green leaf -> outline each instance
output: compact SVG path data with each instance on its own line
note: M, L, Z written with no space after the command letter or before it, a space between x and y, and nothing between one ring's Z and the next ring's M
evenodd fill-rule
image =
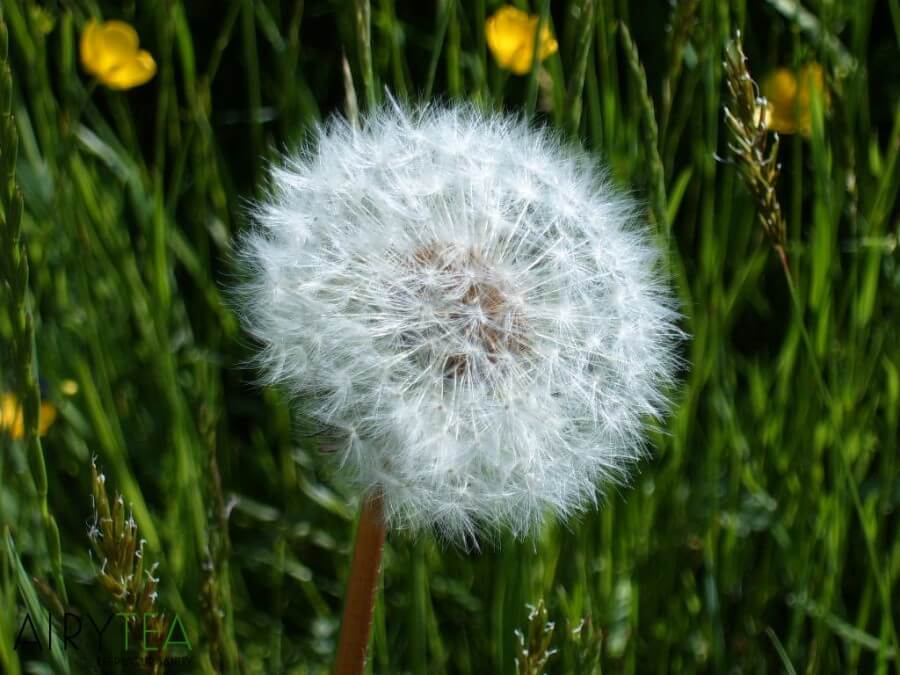
M35 588L18 555L11 535L7 527L4 532L8 556L13 569L19 591L26 606L29 615L36 625L43 648L47 650L49 631L49 614L39 601ZM67 656L61 647L58 641L54 640L50 645L50 652L55 672L67 674L70 672Z

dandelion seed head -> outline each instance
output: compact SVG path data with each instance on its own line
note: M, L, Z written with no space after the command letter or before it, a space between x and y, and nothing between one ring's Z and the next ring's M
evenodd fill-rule
M410 112L394 104L369 115L358 129L336 119L321 127L311 145L273 170L269 195L254 208L255 227L239 242L238 251L249 281L236 294L246 330L262 345L256 361L265 382L287 387L304 415L343 433L343 447L330 455L359 492L380 492L390 527L415 532L430 529L457 543L470 546L483 534L508 529L520 537L534 531L549 514L565 519L594 505L609 482L622 482L644 450L644 432L668 410L665 392L677 368L678 314L655 248L632 201L612 188L604 170L584 153L516 118L484 114L471 107L427 107Z

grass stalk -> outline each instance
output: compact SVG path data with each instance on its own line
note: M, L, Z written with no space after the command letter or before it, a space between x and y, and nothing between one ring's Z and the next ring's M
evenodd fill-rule
M541 4L532 47L532 65L528 77L525 107L525 114L531 116L534 112L536 107L538 92L538 72L541 67L540 52L543 32L549 23L550 0L543 0Z
M357 49L364 95L368 111L374 109L377 101L377 96L372 59L371 18L371 5L369 0L355 0L354 14L357 40Z
M7 29L0 7L0 204L2 211L0 218L0 269L9 288L8 316L12 332L13 376L20 405L23 425L23 438L36 494L56 591L65 605L68 599L63 573L59 528L48 503L48 479L43 449L38 430L41 405L33 314L29 302L29 264L22 233L23 196L15 177L18 142L16 123L11 111L12 93L12 74L7 58L9 42Z
M591 50L591 45L595 27L594 14L595 0L582 0L579 6L579 27L576 44L574 61L569 78L566 100L566 128L570 134L577 136L579 132L583 102L583 94L586 70Z
M618 27L630 72L637 92L641 113L645 151L647 159L650 184L650 200L651 212L659 231L669 238L671 227L667 213L667 203L664 171L659 149L659 134L653 102L649 94L645 71L640 59L637 48L625 23L620 22Z

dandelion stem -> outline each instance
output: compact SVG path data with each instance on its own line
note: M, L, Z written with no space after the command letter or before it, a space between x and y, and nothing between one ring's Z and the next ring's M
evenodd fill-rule
M334 669L335 675L354 675L363 673L368 645L386 530L382 512L382 501L379 494L364 500L361 510L347 587L340 635Z

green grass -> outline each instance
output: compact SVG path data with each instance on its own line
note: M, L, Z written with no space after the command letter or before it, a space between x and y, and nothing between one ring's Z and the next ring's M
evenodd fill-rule
M896 631L900 626L900 258L897 201L900 142L900 8L897 1L708 0L531 2L561 42L559 52L524 78L498 70L484 44L484 20L499 4L488 0L445 0L429 3L306 0L94 3L4 0L18 150L14 176L25 198L20 227L29 263L28 294L4 265L0 388L28 400L32 370L60 416L40 443L0 437L0 524L9 531L0 556L0 672L95 672L91 640L77 653L25 657L13 647L26 607L58 597L96 617L109 610L88 554L92 455L134 510L149 560L159 560L160 606L183 621L193 642L192 665L178 672L325 673L334 649L355 510L279 392L259 389L242 365L252 348L225 302L232 237L247 225L245 203L261 193L267 160L303 141L312 124L354 99L362 112L390 92L402 99L442 97L531 114L606 158L615 181L638 194L668 251L691 340L676 410L631 486L612 492L602 509L525 542L503 541L470 555L397 536L389 539L371 652L373 673L513 673L520 645L515 629L542 642L542 630L529 625L527 605L543 601L554 625L549 673L588 672L595 651L606 673L900 673ZM827 106L814 106L812 134L782 138L779 186L795 295L755 216L755 207L728 156L724 47L739 28L756 78L775 67L822 63L830 94ZM89 16L129 20L160 66L147 86L119 93L94 84L78 65L78 38ZM5 233L13 221L8 181L2 193ZM1 128L0 160L10 157L9 134ZM354 94L348 98L342 57L346 56ZM4 262L18 250L3 234ZM79 383L76 395L62 394L69 378Z

